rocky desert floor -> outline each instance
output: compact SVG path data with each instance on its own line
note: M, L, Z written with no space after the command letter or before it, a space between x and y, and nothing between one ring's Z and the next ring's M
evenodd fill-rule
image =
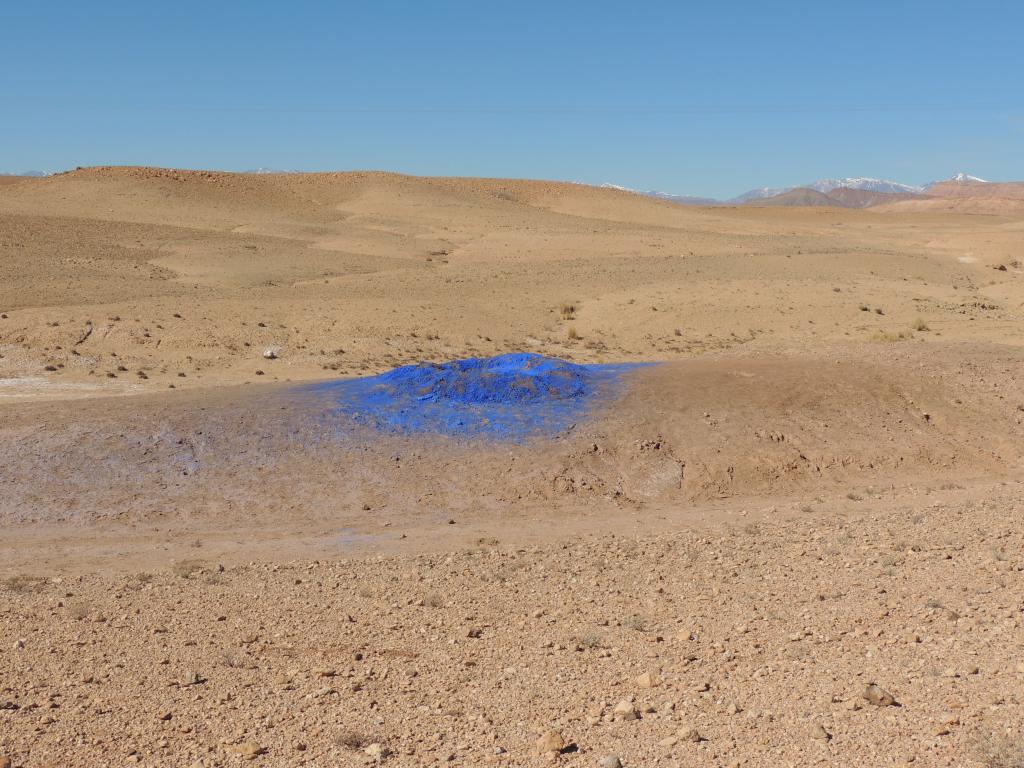
M687 208L614 190L548 182L417 178L378 173L241 175L139 168L99 168L0 184L0 767L141 765L146 766L705 766L903 765L1020 768L1024 763L1024 530L1021 515L1024 378L1022 367L1024 217L1015 198L965 192L877 209ZM342 441L313 382L381 372L401 363L531 351L580 363L651 362L562 435L516 442L351 431Z

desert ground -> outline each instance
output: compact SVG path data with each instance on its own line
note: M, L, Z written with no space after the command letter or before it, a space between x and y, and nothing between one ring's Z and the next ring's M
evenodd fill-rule
M1024 184L941 185L928 197L863 208L755 206L687 207L614 189L544 181L414 177L383 173L245 174L141 168L87 168L44 178L0 179L0 768L78 766L695 766L909 765L1020 768L1024 763ZM566 430L518 441L340 427L323 382L381 374L399 364L529 352L580 364L643 363Z

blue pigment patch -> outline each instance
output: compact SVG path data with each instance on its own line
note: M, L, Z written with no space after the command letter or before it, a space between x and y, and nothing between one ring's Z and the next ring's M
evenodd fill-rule
M330 396L338 412L359 424L392 433L432 433L463 437L481 437L518 442L532 436L553 436L567 431L601 401L617 394L621 374L636 368L637 364L605 365L580 365L536 354L516 353L487 358L472 358L437 364L406 365L377 376L313 385L313 391Z

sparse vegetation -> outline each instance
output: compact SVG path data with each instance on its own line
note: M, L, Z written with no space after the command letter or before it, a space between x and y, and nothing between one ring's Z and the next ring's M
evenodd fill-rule
M1024 768L1024 741L1016 741L1005 735L995 735L984 739L978 743L975 751L977 761L985 768Z
M902 330L897 332L881 331L875 333L872 337L873 340L883 342L896 342L909 340L915 337L911 331Z
M604 647L604 641L600 634L593 632L584 632L574 638L573 642L577 645L588 650L596 650Z
M334 740L336 745L350 750L357 751L376 741L374 738L349 727L339 732Z
M76 601L67 605L68 614L72 619L80 621L88 617L92 612L92 607L88 602L82 601Z
M640 632L645 632L650 631L651 625L648 619L635 613L623 621L623 626L627 628Z
M571 320L575 318L577 310L576 304L572 303L563 303L559 310L561 318L565 320Z
M224 665L229 668L243 668L246 666L245 661L245 654L237 648L227 648L221 652L221 660Z
M47 580L45 578L24 574L20 574L4 578L0 583L4 590L18 594L24 594L39 591L45 584Z
M927 323L921 318L917 318L912 324L912 330L919 332L926 332L931 330Z
M570 340L577 340L581 337L574 326L570 326L567 330L567 338Z
M172 567L172 572L181 578L189 578L195 574L205 569L207 565L206 561L195 559L186 559L176 562Z

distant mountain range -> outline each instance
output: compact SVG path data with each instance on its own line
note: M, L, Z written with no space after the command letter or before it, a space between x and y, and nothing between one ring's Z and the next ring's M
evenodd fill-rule
M775 204L786 205L841 205L845 207L863 207L925 194L936 184L952 182L962 184L986 184L986 180L964 173L959 173L949 179L938 181L919 186L887 180L863 177L824 179L802 185L790 187L764 187L751 190L731 199L721 200L701 196L673 194L664 192L635 190L612 184L603 184L602 187L628 191L685 205L729 205L754 204L779 197ZM853 190L864 194L851 194ZM809 192L819 193L815 195L806 194Z
M648 191L640 191L609 183L599 185L603 188L612 189L634 193L657 198L680 204L689 205L709 205L720 204L718 200L711 198L687 195L680 195L669 193L650 190Z
M44 171L30 170L18 173L0 172L0 176L8 176L31 177L44 177L50 175Z

